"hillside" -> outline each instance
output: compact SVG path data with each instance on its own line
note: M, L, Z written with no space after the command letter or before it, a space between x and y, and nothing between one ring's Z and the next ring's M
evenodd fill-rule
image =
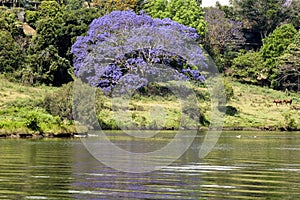
M237 108L238 112L236 115L226 117L225 127L258 127L268 129L278 128L280 129L299 128L299 111L297 110L299 107L299 99L300 95L296 93L289 93L273 90L268 88L264 88L257 86L247 85L234 82L233 86L234 88L234 97L232 101L227 104ZM286 104L285 103L276 105L273 101L276 100L287 100L292 98L292 105Z
M72 121L58 116L52 116L45 108L45 103L44 99L47 94L54 94L63 89L59 88L44 86L34 87L24 86L10 82L1 76L0 85L0 135L7 136L11 135L24 137L33 135L54 136L73 135L76 131L75 127ZM297 109L300 108L299 99L300 95L295 93L287 93L257 86L243 84L236 82L232 82L234 92L234 96L231 101L227 103L228 113L225 119L224 128L236 130L244 129L281 130L285 130L300 129L299 113ZM179 104L175 97L169 95L165 97L153 95L149 97L137 95L129 102L129 115L133 121L124 122L123 126L129 128L133 125L140 128L155 129L159 128L168 129L174 129L178 128L182 115L180 109ZM97 114L99 122L102 128L107 129L117 129L116 116L112 111L112 104L110 99L102 95L100 100L101 104ZM199 104L206 120L209 118L209 112L210 100L199 100ZM273 101L278 99L293 99L292 105L280 104L276 105ZM155 121L151 120L155 117Z

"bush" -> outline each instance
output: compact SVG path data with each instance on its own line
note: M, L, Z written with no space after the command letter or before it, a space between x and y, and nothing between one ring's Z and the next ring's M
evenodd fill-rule
M34 131L39 131L41 130L39 121L39 117L38 114L33 112L34 113L29 113L26 118L25 125L28 128Z
M225 105L227 101L228 103L234 95L234 93L232 85L228 79L223 79L222 82L220 81L213 85L212 98L214 98L218 100L218 104L221 105ZM224 97L226 98L221 98Z
M63 85L57 92L53 93L49 93L45 96L43 106L51 115L56 116L70 120L72 120L73 119L72 106L73 83L74 82L70 82L70 83Z
M283 114L284 119L284 123L283 128L286 130L295 130L297 129L297 125L296 121L292 116L290 113L287 113Z

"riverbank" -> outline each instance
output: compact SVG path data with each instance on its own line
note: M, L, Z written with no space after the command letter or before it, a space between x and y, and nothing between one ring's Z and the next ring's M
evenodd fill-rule
M0 137L4 138L8 137L15 138L38 137L76 137L79 135L73 120L65 116L72 116L72 95L73 91L70 85L58 88L46 86L25 86L9 81L3 77L0 77ZM233 90L234 96L227 104L227 114L224 120L224 130L280 131L289 131L300 130L299 112L297 108L300 108L298 99L300 95L296 93L288 93L251 85L247 85L232 81L231 83ZM130 100L128 107L128 114L132 118L120 125L125 128L129 129L133 127L141 129L153 129L176 130L181 126L189 128L189 120L181 120L181 118L186 116L181 113L179 103L175 97L169 94L167 95L162 94L150 96L136 95ZM98 121L102 129L113 130L119 128L115 117L119 114L113 111L111 99L100 94L99 99L96 103ZM197 88L198 102L201 115L201 130L207 129L210 115L210 105L209 94L206 88ZM274 100L291 100L293 104L277 104L273 103ZM55 110L49 108L55 107ZM151 120L155 117L155 121Z
M239 127L250 128L257 128L261 130L270 130L291 131L300 129L300 119L299 110L300 104L299 100L300 96L298 93L286 92L278 91L264 87L243 84L236 82L232 82L234 92L234 96L230 102L228 102L228 106L235 108L238 111L233 115L226 115L224 127L233 128ZM292 100L292 104L283 103L284 99L285 100ZM281 100L282 103L278 104L274 103L274 100Z

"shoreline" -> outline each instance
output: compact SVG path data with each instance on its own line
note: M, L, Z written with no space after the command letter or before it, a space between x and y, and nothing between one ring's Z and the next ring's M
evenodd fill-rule
M5 132L0 134L0 139L6 139L4 138L10 139L29 138L33 139L50 138L83 138L88 137L88 133L87 132L81 133L76 133L72 132L68 133L67 132L61 133L11 133L11 131L7 131L5 134ZM300 129L290 129L282 127L283 128L265 126L263 127L224 127L223 126L222 131L258 131L258 132L262 131L279 132L283 132L300 131ZM209 131L208 127L202 127L198 129L200 130L198 131ZM162 130L171 131L175 131L177 130L173 130L163 129ZM108 130L103 130L106 131L113 131L115 130L106 129ZM121 131L116 129L115 131Z

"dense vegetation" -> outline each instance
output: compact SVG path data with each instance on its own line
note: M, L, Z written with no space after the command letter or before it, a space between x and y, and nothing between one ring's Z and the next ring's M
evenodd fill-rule
M6 1L0 1L0 64L0 72L5 79L26 86L34 87L57 86L62 88L53 90L59 93L46 92L41 95L41 99L32 105L28 102L5 105L1 105L4 116L19 109L24 112L23 121L19 127L25 126L31 130L41 132L47 132L44 125L39 124L37 120L41 114L45 114L48 122L55 125L62 132L61 127L72 124L72 117L71 87L74 76L78 71L78 55L75 50L77 37L82 36L86 39L94 34L92 30L96 22L90 26L93 20L105 16L115 10L132 10L136 13L148 14L153 18L160 18L162 23L168 22L163 18L170 18L169 23L178 22L177 26L193 27L199 37L195 38L195 42L205 49L215 62L220 72L234 80L244 83L268 87L279 90L299 92L300 54L300 3L296 0L260 0L256 1L248 0L233 0L231 6L222 6L217 3L216 7L206 8L201 8L201 2L196 0L150 0L146 1L138 0L118 0L85 2L81 0L51 1L44 0L35 8L25 2L14 6ZM172 99L172 95L165 94L163 89L152 86L136 95L138 99L150 96L157 100L164 97ZM104 102L99 102L99 122L103 124L108 128L115 128L112 122L105 121L108 115L109 108ZM185 60L179 70L190 78L198 81L203 79L193 66L188 66L188 62ZM163 62L167 59L178 62L182 58L157 51L154 57L146 58L155 62ZM146 116L140 115L137 111L134 115L137 121L145 121L144 127L154 127L154 122L146 121ZM234 96L231 84L226 84L226 95L229 99ZM198 97L204 101L210 99L200 86ZM15 118L11 116L7 118L3 117L0 126L4 127ZM97 85L105 85L107 81L98 77L92 84ZM201 125L207 125L209 120L205 113L201 118ZM131 52L131 56L117 62L127 62L135 53L140 55L148 49L143 52ZM116 73L121 70L116 66L110 66L110 70ZM102 29L100 34L104 37L106 29ZM176 122L175 124L163 128L176 128ZM36 107L35 113L26 111ZM107 98L100 92L99 99ZM79 45L91 44L91 40ZM192 28L182 31L188 33ZM204 114L207 107L203 107ZM97 38L98 42L103 39Z

